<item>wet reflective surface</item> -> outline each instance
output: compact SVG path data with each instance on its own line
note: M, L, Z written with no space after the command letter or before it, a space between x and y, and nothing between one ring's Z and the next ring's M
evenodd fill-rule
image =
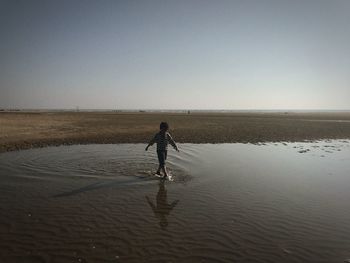
M157 167L157 160L154 149L146 153L142 144L69 146L56 147L0 154L0 262L258 262L343 262L350 257L350 190L350 142L345 140L308 143L282 143L258 145L244 144L222 144L180 145L180 153L169 151L168 166L173 179L169 181L160 180L153 175Z

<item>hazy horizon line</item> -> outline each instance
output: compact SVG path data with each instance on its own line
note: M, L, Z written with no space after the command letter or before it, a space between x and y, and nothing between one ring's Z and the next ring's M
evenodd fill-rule
M239 109L213 109L207 108L209 109L193 108L180 108L176 109L168 108L170 109L144 108L79 108L81 107L71 108L19 108L15 107L11 108L1 108L0 106L0 111L58 111L72 111L76 112L81 111L103 111L122 112L133 111L131 112L138 111L170 111L168 112L175 111L182 111L186 112L191 111L213 111L217 112L219 111L223 112L240 111L273 111L277 112L284 111L289 112L294 111L323 112L330 112L334 111L341 112L346 112L350 111L350 109L306 109L300 108L292 109L294 108L271 109L243 109L245 108Z

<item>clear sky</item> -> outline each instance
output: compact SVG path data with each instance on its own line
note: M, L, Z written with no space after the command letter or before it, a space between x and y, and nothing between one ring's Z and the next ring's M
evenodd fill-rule
M0 0L0 108L59 108L134 109L350 109L350 0L244 0L240 1L204 0L116 1L98 0L94 1L80 0L69 1Z

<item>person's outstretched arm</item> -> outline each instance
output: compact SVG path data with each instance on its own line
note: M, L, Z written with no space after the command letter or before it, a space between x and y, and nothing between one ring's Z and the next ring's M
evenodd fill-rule
M151 141L149 143L145 149L147 151L149 147L153 145L156 141L156 136L158 135L155 135Z
M147 201L151 208L154 213L155 215L156 213L156 208L153 203L148 196L145 196Z
M170 134L169 133L167 134L169 143L171 144L176 151L180 151L179 150L175 142L172 138Z
M170 204L171 210L176 206L179 201L180 200L176 200L174 201Z

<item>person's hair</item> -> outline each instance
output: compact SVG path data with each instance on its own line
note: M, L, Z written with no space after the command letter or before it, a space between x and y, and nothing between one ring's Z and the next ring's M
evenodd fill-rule
M161 122L160 125L160 130L165 131L167 131L169 128L169 126L167 122Z

